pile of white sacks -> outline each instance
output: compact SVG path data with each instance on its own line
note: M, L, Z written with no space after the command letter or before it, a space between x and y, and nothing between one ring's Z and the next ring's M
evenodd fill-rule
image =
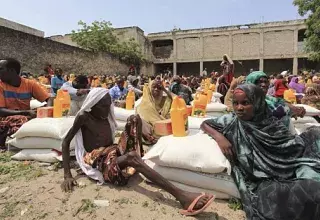
M229 162L222 153L215 140L211 138L200 130L196 133L191 132L187 137L178 137L168 136L160 138L157 144L154 145L146 154L143 159L144 159L145 163L179 188L193 192L205 192L214 194L216 198L227 199L232 197L239 198L239 192L230 174L231 172L231 166Z
M18 153L12 156L12 159L19 160L34 160L42 162L46 162L51 163L59 161L62 161L62 141L65 136L69 130L72 126L74 121L74 117L69 117L67 118L38 118L31 120L23 125L12 137L11 139L7 141L7 145L22 149ZM71 155L74 155L74 151L75 145L73 140L70 145Z

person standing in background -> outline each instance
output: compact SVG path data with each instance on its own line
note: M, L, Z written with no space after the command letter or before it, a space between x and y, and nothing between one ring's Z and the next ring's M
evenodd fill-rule
M231 58L226 54L223 56L223 60L221 64L219 65L221 66L223 75L226 76L226 82L230 85L234 77L234 64Z
M51 84L52 92L55 94L57 94L57 92L62 86L65 82L65 81L62 77L63 72L62 69L58 68L55 71L55 75L52 79L51 77Z

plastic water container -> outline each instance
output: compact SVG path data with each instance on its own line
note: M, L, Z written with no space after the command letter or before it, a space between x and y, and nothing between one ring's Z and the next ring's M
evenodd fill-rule
M130 90L127 95L126 100L126 109L129 110L133 110L134 108L135 99L135 95L133 90Z
M195 96L195 100L193 102L192 116L200 117L204 117L206 114L206 109L208 100L207 96L201 93L197 93Z
M171 111L170 111L172 127L173 136L176 137L182 137L187 136L188 132L188 116L187 107L184 100L178 96L177 96L173 98L173 101L171 107Z

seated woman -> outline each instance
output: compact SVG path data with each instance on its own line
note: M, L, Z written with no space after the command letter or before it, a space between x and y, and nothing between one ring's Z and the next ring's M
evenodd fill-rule
M170 110L172 102L172 97L171 93L164 88L162 83L160 79L157 78L149 84L147 89L145 90L140 104L137 108L137 112L144 121L143 126L144 130L143 133L144 135L149 134L147 138L149 141L153 142L152 137L156 137L153 131L153 126L156 122L170 118ZM165 97L163 93L167 93Z
M266 101L268 106L273 116L279 119L282 119L285 125L289 127L291 121L291 117L304 117L305 113L305 109L302 107L296 107L288 103L286 103L284 99L272 97L267 95L266 97ZM260 87L265 93L265 96L268 92L269 86L269 80L267 76L264 72L260 71L256 71L249 74L246 78L246 83L253 84L254 84Z
M232 174L240 192L242 202L248 219L271 220L314 220L319 219L320 213L320 142L318 141L320 137L320 127L312 127L300 135L292 135L284 124L273 116L266 102L265 92L260 88L251 84L245 84L237 87L234 92L233 106L235 113L230 114L214 119L207 120L201 125L201 129L215 139L222 151L232 164Z
M71 191L76 182L70 171L70 143L75 137L75 154L79 165L84 173L89 177L102 183L106 182L115 186L122 186L127 185L129 178L132 174L134 169L159 186L159 187L173 195L180 203L185 210L180 211L184 215L195 215L201 212L210 205L214 198L212 195L187 192L176 187L169 182L143 162L141 158L143 151L141 139L142 127L142 122L139 115L133 115L128 118L125 130L121 135L118 145L114 143L115 130L117 126L114 113L114 108L111 97L106 89L102 88L94 88L89 93L76 117L73 125L67 134L62 145L64 173L64 181L61 186L63 191Z

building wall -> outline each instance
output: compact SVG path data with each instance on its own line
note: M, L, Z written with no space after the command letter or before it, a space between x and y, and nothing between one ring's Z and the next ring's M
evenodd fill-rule
M3 58L10 57L18 59L22 65L22 69L34 73L41 73L47 63L51 63L54 68L59 67L68 73L73 72L78 73L101 74L116 74L114 73L126 74L128 70L128 66L113 58L108 54L95 54L86 50L64 44L48 39L36 36L0 26L0 59Z
M269 31L264 33L264 54L267 56L277 56L279 55L285 57L293 57L294 51L294 31L292 30L281 30L277 31Z
M44 37L44 32L27 26L11 21L5 19L0 17L0 26L1 26L9 28L26 33L41 37Z
M179 48L177 51L177 59L182 60L189 60L198 59L200 56L200 49L201 51L200 42L200 38L196 37L197 38L192 38L188 37L190 38L186 38L178 39L176 40L177 46Z
M299 30L304 30L306 27L304 20L296 20L292 21L274 22L259 24L254 24L212 28L185 30L174 32L170 32L152 33L148 35L149 41L173 40L173 55L169 59L153 58L154 64L169 63L173 63L175 72L177 64L182 63L187 63L200 62L200 69L198 72L202 71L205 62L221 61L223 54L227 54L236 61L251 60L255 60L255 67L257 59L259 62L259 69L263 71L264 67L263 59L281 59L288 58L293 59L293 65L291 69L295 73L298 67L298 58L304 58L308 56L303 50L303 42L298 42L298 34Z
M203 49L204 52L203 57L205 59L212 59L216 60L221 59L222 56L229 51L229 35L208 35L210 36L205 36L203 39L204 48Z
M244 59L247 58L255 57L259 56L260 50L260 34L258 33L241 33L239 34L234 34L232 37L232 50L233 52L231 56ZM227 50L226 53L228 53ZM220 58L221 60L221 55Z

